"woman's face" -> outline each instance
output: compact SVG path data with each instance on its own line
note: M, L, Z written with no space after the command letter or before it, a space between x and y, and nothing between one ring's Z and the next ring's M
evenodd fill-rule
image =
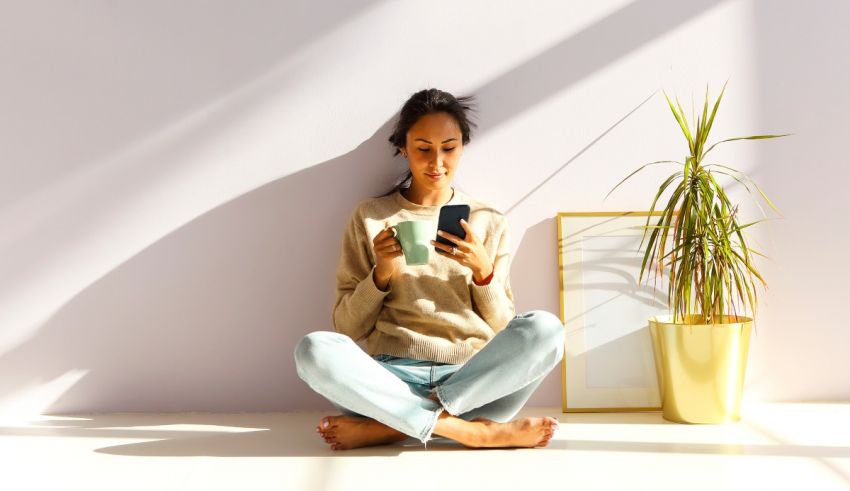
M462 134L460 127L454 117L444 112L423 115L408 131L404 151L407 157L415 186L420 189L431 190L438 190L448 187L453 179L463 151Z

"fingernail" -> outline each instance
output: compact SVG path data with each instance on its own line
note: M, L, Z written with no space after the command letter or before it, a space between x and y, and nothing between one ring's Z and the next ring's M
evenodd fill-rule
M327 428L329 423L327 421L323 421L322 426L322 427Z
M437 232L438 235L442 236L443 234L443 232L439 230Z

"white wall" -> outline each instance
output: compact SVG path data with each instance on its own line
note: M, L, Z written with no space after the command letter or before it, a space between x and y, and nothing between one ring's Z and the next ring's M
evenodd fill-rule
M665 169L647 170L602 202L613 185L644 161L682 157L683 144L659 88L688 100L731 79L715 125L715 138L770 132L795 132L785 140L731 143L716 158L751 173L786 216L763 225L752 237L772 259L761 266L768 280L751 353L747 397L760 400L843 399L850 397L850 374L844 348L850 340L841 315L848 274L845 185L849 172L842 146L850 100L845 52L850 8L844 1L620 1L468 2L333 1L244 2L210 1L116 3L90 0L83 2L4 2L0 19L0 306L0 407L5 411L273 411L332 407L295 375L292 354L295 341L312 330L331 330L335 266L344 224L358 200L384 192L405 169L404 161L392 158L387 139L395 114L409 94L429 86L480 98L479 129L465 152L456 185L506 211L514 233L512 279L519 310L559 310L554 214L561 211L646 210ZM528 405L560 405L560 372L555 370ZM731 192L754 211L753 203L734 185Z

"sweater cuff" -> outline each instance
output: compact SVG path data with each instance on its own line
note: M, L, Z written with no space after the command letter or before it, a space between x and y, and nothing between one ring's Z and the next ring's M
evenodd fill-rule
M479 285L472 281L472 292L479 304L483 304L488 306L498 304L505 298L504 288L498 280L491 278L489 282L483 285Z
M495 270L495 268L493 268L489 276L483 279L480 283L475 280L474 277L472 279L473 283L478 286L484 286L490 283L494 276Z
M367 278L364 279L365 287L365 292L367 296L367 299L380 298L382 299L388 295L392 290L392 286L390 283L388 286L388 290L384 291L378 288L377 284L375 282L375 274L376 266L373 266Z

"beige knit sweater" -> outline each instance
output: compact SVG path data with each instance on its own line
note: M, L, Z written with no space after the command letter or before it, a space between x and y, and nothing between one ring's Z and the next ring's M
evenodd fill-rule
M379 290L374 281L375 257L372 240L386 227L407 220L429 220L433 222L433 235L435 239L440 206L424 206L409 201L398 191L388 196L363 200L356 207L350 218L342 240L340 257L336 274L337 291L332 317L335 331L347 335L356 341L366 338L368 355L383 354L461 365L467 361L515 317L515 308L508 276L510 265L510 231L506 217L492 206L472 198L455 187L454 197L446 204L470 204L469 224L475 236L482 241L494 265L494 276L487 285L479 286L473 282L471 269L432 250L427 265L406 266L403 255L396 258L395 269L387 291Z

